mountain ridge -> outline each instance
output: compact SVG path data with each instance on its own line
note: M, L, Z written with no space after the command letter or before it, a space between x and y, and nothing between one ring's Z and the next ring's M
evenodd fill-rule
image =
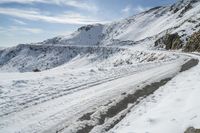
M68 46L69 49L73 47L76 52L78 46L81 54L81 49L85 47L92 47L93 50L96 47L128 47L132 49L138 50L143 49L149 50L154 49L165 49L168 44L163 44L163 42L170 42L168 41L156 41L162 38L168 34L178 34L180 41L178 42L182 42L180 49L185 47L187 41L192 34L200 30L200 1L194 0L183 0L169 6L162 6L153 8L133 16L129 17L125 19L106 24L102 24L86 25L79 28L71 34L66 36L59 36L37 43L20 45L16 47L0 50L0 69L8 67L15 70L26 71L30 71L35 68L39 66L43 63L48 66L40 68L43 70L49 69L66 63L71 60L67 60L64 58L73 59L70 57L74 57L73 53L64 56L63 57L64 53L46 49L48 47L59 46L59 48L64 47L64 49ZM32 49L32 45L35 45L44 51L38 54L38 50ZM28 59L35 63L29 63L17 61L21 59ZM58 65L47 65L48 64L55 64L56 61ZM33 54L24 54L24 50L27 53L31 53ZM89 50L85 55L90 54ZM159 44L155 42L161 42ZM14 52L19 51L16 53Z
M130 24L136 22L134 21L139 21L136 19L142 19L140 18L146 16L150 17L149 19L146 18L147 21L151 21L151 18L153 22L155 20L153 19L162 18L163 15L167 17L169 15L176 17L172 19L175 19L179 21L180 21L180 17L181 19L186 11L187 13L189 10L188 4L192 4L199 2L195 0L184 0L184 2L182 0L170 6L163 7L163 6L153 8L133 16L127 18L123 20L103 25L99 24L93 25L84 26L78 29L76 32L72 33L72 35L76 34L79 30L79 32L81 31L85 32L84 29L84 28L88 28L90 27L91 29L96 28L99 26L102 28L100 32L98 32L99 36L101 36L99 41L98 41L92 44L94 45L98 43L103 40L104 45L106 42L106 41L110 42L110 40L114 39L118 40L117 39L125 41L129 40L134 41L139 41L146 38L147 37L149 37L149 35L145 35L144 37L139 37L139 35L140 33L136 31L137 32L131 31L126 34L135 33L136 33L134 39L133 37L126 40L122 36L122 34L120 38L119 35L123 33L122 29L127 30L131 29L132 28ZM140 27L140 25L144 26L142 25L148 24L148 22L145 22L145 20L140 23L138 23L137 27ZM171 27L167 27L163 30L157 33L156 35L165 30L170 30L170 28L173 28L172 25ZM68 42L66 37L65 39L67 41L63 43L63 39L60 38L62 41L58 43L65 44L67 45ZM181 22L180 25L175 25L174 27L183 25ZM147 26L151 29L153 27L151 26ZM90 38L99 38L97 37L93 37L93 36ZM157 29L153 29L155 33L156 30ZM184 23L187 19L182 22ZM181 8L179 9L177 11L177 8ZM170 21L169 19L165 21ZM186 3L187 3L185 6L184 3ZM162 24L160 27L157 28L161 28ZM91 36L90 32L89 35L90 36ZM50 42L46 42L46 44L48 43ZM104 38L102 37L107 36ZM189 16L192 17L192 16L193 15ZM143 35L145 34L143 33L142 33ZM125 34L126 38L128 35L126 36ZM71 38L69 39L70 41L71 39ZM71 45L71 43L68 44ZM73 38L74 36L71 37Z

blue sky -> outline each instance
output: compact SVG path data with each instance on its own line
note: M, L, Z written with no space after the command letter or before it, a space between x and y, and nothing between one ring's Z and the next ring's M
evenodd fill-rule
M124 18L138 13L148 9L152 7L163 5L168 5L173 3L177 0L0 0L0 47L7 47L16 45L20 43L38 42L55 36L68 34L76 30L79 26L95 23L105 23Z

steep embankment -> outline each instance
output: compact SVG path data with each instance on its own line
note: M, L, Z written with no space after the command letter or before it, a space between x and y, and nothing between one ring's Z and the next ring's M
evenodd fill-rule
M200 117L200 112L199 105L200 107L199 100L199 85L200 73L199 71L200 67L200 63L198 65L191 69L187 71L183 72L179 74L165 85L146 98L140 101L122 121L111 130L112 133L141 132L158 133L162 132L163 133L167 133L171 132L176 133L198 133L200 128L200 123L199 125ZM190 55L194 58L200 59L198 55Z
M192 35L188 40L185 47L184 46L184 51L189 52L194 52L195 51L200 52L200 31L193 33Z

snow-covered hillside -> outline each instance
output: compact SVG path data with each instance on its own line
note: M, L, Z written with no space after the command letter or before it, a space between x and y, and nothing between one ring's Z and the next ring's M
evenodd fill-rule
M99 24L93 25L84 26L80 28L72 34L68 36L62 37L58 37L44 41L42 44L54 44L75 45L117 45L116 42L123 41L130 41L127 45L133 44L138 42L142 43L145 40L149 38L153 39L153 40L167 33L178 33L184 39L189 36L194 32L200 30L200 4L198 0L181 0L175 4L171 6L163 7L157 7L136 15L123 20L104 25Z
M131 132L138 133L171 133L169 132L176 133L186 133L186 128L187 129L192 127L198 129L198 132L193 130L187 132L188 133L198 133L200 128L200 105L199 101L200 87L199 80L200 82L200 65L199 65L186 72L180 74L169 82L169 83L162 87L152 95L144 99L137 105L132 109L130 114L111 130L110 133L127 133ZM200 58L199 55L196 57Z
M126 19L104 25L100 24L90 25L83 26L73 33L69 35L65 36L61 36L46 40L40 43L29 45L19 45L19 46L0 51L0 70L7 71L20 71L22 72L31 71L34 69L46 70L66 63L72 59L79 55L84 56L92 53L91 57L97 50L97 57L103 49L109 51L115 52L115 48L95 48L93 47L112 46L116 47L123 46L131 46L137 49L153 49L155 44L154 43L155 41L166 34L178 33L182 40L185 41L187 37L196 31L200 30L200 2L196 0L184 0L177 3L171 6L163 7L157 7L144 12Z
M168 51L160 43L169 41L161 39L176 36L181 40L173 39L178 42L186 42L193 33L200 30L200 0L182 0L170 6L162 7L157 7L125 19L107 24L100 24L88 25L81 27L72 34L65 36L60 36L37 43L23 44L10 48L0 49L0 133L13 133L17 132L24 133L102 133L106 132L123 133L133 132L140 133L148 132L151 133L183 133L188 127L200 128L199 121L200 112L198 103L199 99L198 92L200 75L198 71L200 67L198 63L200 59L200 55L193 53L184 53L176 51Z
M174 76L180 71L181 65L185 63L189 58L186 56L170 55L171 59L162 53L152 54L152 58L149 58L150 53L139 53L134 57L138 58L138 62L128 65L120 59L121 55L113 57L107 61L110 63L116 59L120 61L117 67L111 65L105 66L103 65L98 69L91 64L84 67L79 67L86 61L81 59L75 60L68 64L38 73L29 72L27 73L1 73L0 82L0 91L1 89L0 98L0 132L4 133L21 132L53 132L65 130L64 132L78 132L78 130L82 130L82 127L86 126L88 122L92 125L98 125L98 121L88 120L90 121L79 120L85 114L93 112L94 118L104 112L108 109L116 104L130 93L146 85L156 81L162 79ZM147 59L148 57L150 62L139 63L142 61ZM101 65L96 62L95 65ZM148 55L143 57L142 55Z
M0 61L0 65L2 65L1 70L4 71L21 71L19 72L33 71L34 69L45 70L47 69L56 67L70 61L71 60L79 57L82 58L86 57L93 62L96 60L102 60L103 58L107 58L117 52L120 51L118 48L96 47L86 47L66 46L51 46L31 45L19 45L13 48L0 51L0 56L1 60Z

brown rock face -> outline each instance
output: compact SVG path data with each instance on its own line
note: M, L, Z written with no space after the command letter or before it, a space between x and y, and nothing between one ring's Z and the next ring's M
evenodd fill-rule
M180 38L182 38L177 34L179 33L174 33L176 34L167 34L159 39L155 42L155 46L159 46L163 47L168 50L173 49L179 49L181 48L183 43Z
M191 52L195 51L200 52L200 30L199 32L195 32L189 39L185 47L184 46L184 51L187 52Z
M192 127L190 127L183 133L200 133L200 129L196 129Z

